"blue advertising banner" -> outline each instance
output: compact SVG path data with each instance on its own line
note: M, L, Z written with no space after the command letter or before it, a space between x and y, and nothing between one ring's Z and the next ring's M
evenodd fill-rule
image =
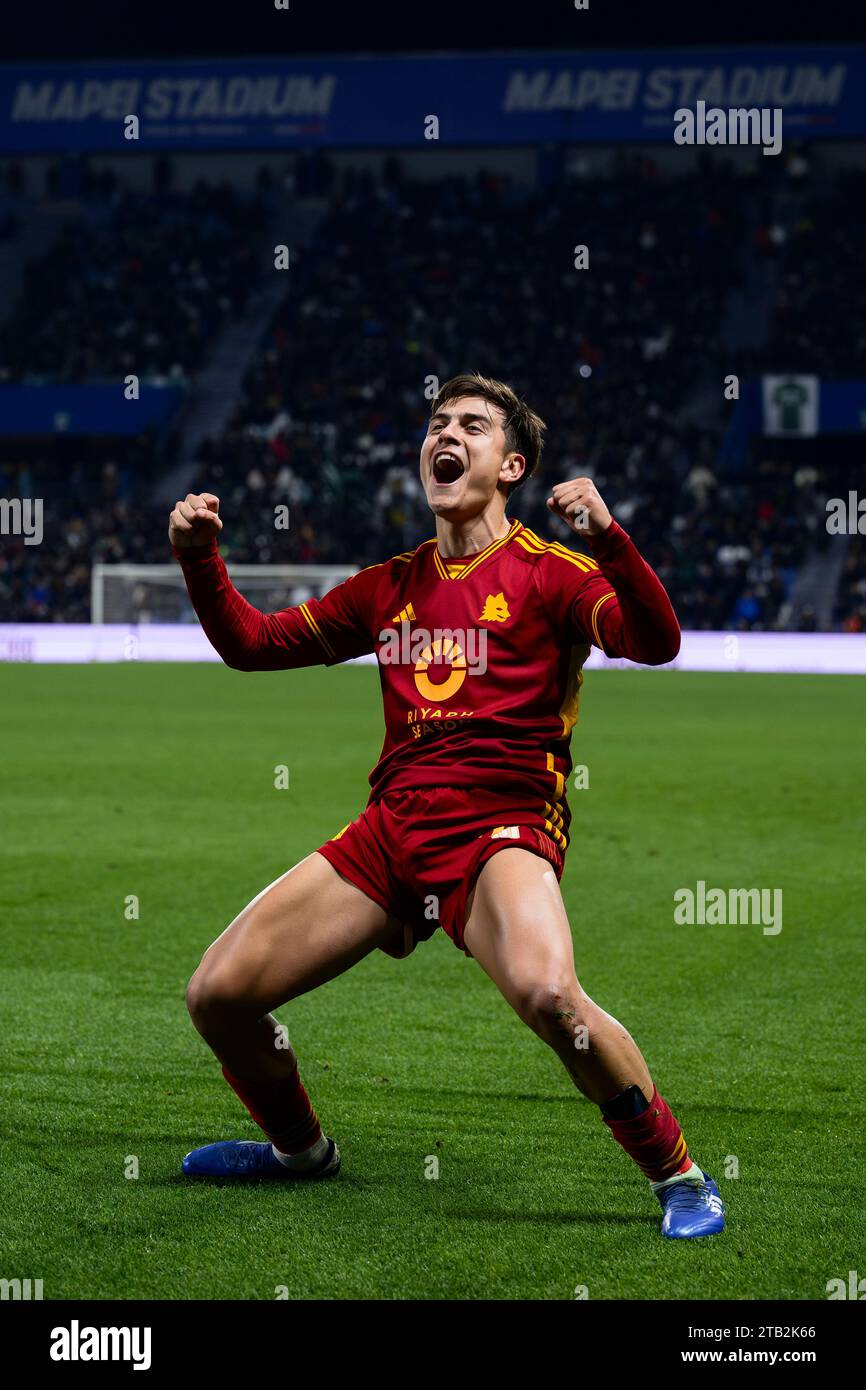
M866 432L866 380L822 380L817 377L799 374L783 374L743 382L719 451L719 463L722 468L740 469L745 465L751 438L756 435L778 438L800 438L837 434L854 435Z
M819 432L857 434L866 430L866 381L841 380L823 382L820 389Z
M166 428L185 397L184 387L141 387L139 400L126 400L122 385L87 385L65 386L27 384L0 386L0 435L7 437L60 435L77 436L133 436L150 429L160 431Z
M820 45L676 50L390 57L230 59L0 66L0 152L204 149L417 146L434 139L448 146L549 142L672 141L677 111L706 106L696 126L696 143L725 143L722 126L707 118L713 110L780 109L787 138L866 136L866 46Z

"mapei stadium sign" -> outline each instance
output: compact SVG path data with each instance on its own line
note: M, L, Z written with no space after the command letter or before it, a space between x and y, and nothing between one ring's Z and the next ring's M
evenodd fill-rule
M0 66L0 152L103 150L155 149L421 146L432 139L446 145L673 140L675 113L701 102L713 109L771 108L783 111L785 133L793 138L866 136L866 46L827 46L777 48L508 54L391 58L290 58Z

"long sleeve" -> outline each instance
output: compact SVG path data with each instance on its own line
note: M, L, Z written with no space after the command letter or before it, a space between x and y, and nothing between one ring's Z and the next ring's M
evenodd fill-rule
M657 665L672 661L679 652L681 636L679 624L666 590L653 570L642 557L625 530L613 520L606 531L590 538L590 545L601 575L591 587L603 584L606 592L612 589L614 596L599 603L600 594L589 592L580 596L578 611L596 644L610 656L623 657L642 664Z
M672 661L680 649L680 628L669 598L658 576L644 560L624 529L613 520L605 532L589 538L593 556L579 555L554 542L543 578L545 599L556 627L564 627L572 638L595 644L610 657L624 657L640 664L659 665Z
M267 615L250 604L234 587L214 540L207 547L171 548L183 571L189 597L209 641L227 665L243 671L287 669L321 664L330 665L375 650L365 617L370 571L363 571L340 584L323 597Z

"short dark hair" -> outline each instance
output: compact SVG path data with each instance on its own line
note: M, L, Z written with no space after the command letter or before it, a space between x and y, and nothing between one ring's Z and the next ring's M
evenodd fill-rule
M431 417L438 413L446 403L467 396L477 396L500 408L504 415L503 428L508 449L524 456L526 460L524 472L518 480L508 486L508 496L538 469L543 449L546 424L507 384L475 372L461 374L452 378L441 387L432 404Z

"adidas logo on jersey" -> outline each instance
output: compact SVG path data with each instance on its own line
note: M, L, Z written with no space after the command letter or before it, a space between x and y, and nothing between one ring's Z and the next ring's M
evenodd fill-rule
M411 602L389 621L393 623L398 623L414 621L416 617L412 603Z

